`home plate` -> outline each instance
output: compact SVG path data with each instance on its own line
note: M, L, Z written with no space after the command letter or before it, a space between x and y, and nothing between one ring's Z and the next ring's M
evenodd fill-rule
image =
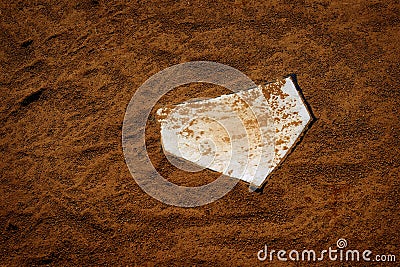
M291 77L289 77L280 81L221 96L215 98L182 103L174 106L161 108L157 112L157 119L161 125L161 138L164 151L166 155L170 154L179 159L191 162L193 167L206 168L250 183L250 188L255 189L261 187L271 173L284 159L292 149L311 121L311 114L304 102Z

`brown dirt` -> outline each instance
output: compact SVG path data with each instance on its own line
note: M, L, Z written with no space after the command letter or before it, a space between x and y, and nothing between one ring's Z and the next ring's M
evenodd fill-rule
M49 1L1 1L0 6L0 178L0 266L63 265L77 266L102 265L166 265L253 266L259 264L256 253L266 244L275 249L326 249L342 237L347 239L351 249L371 249L375 253L400 255L399 168L400 136L399 115L400 5L398 1L323 1L210 1L71 1L56 4ZM142 191L131 176L124 161L121 145L121 130L125 108L136 89L150 76L171 65L194 60L208 60L227 64L242 71L257 83L264 83L294 72L317 119L302 141L271 178L262 193L249 193L246 183L240 183L222 199L203 207L187 209L168 206L155 200ZM154 155L153 160L159 169L177 183L191 178L171 168L161 156ZM160 105L200 96L175 92ZM148 128L148 145L157 147L157 132ZM207 86L201 97L213 97L217 92ZM202 174L206 183L215 174ZM318 265L332 266L334 262L324 261Z

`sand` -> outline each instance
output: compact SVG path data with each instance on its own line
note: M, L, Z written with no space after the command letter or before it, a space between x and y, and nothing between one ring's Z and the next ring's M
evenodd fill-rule
M158 1L70 1L57 4L49 1L1 1L0 6L0 242L0 266L131 266L151 263L161 265L252 266L269 263L257 261L257 253L266 244L272 249L309 249L322 250L335 245L338 238L346 238L350 249L370 249L376 254L395 254L400 259L399 164L400 136L399 115L400 5L398 1L275 1ZM259 85L294 73L316 119L302 141L273 175L261 193L249 193L247 183L241 182L223 198L211 204L197 208L180 208L166 205L145 194L132 178L124 161L121 143L121 130L125 110L136 89L150 76L169 66L195 60L209 60L229 65L242 71ZM152 114L147 126L147 143L150 156L160 173L176 184L199 185L213 181L218 175L208 170L190 175L171 166L162 154L157 125ZM161 99L154 109L198 97L214 97L227 93L225 88L198 84L178 88ZM283 263L274 259L273 266L297 266L296 262ZM324 260L318 265L331 266L341 263Z

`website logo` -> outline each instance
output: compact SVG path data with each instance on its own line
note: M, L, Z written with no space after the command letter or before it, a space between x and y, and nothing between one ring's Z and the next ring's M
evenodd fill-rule
M392 254L376 254L371 250L347 249L348 244L347 239L341 238L336 241L336 247L330 247L326 249L318 251L312 249L294 250L296 249L288 250L282 249L278 250L270 248L267 244L263 249L258 251L257 256L258 260L263 261L304 261L308 262L323 261L331 261L352 262L356 261L375 262L396 262L396 256Z

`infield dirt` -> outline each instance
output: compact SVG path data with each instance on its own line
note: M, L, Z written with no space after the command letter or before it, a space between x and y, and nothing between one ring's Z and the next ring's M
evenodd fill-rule
M400 131L399 111L400 1L276 1L86 1L1 1L0 10L0 266L104 266L160 265L253 266L260 264L256 254L266 244L272 249L313 249L317 251L336 246L338 238L346 238L349 249L370 249L376 254L395 254L400 259L399 165ZM133 179L125 163L121 145L121 131L125 110L136 89L152 75L172 65L195 60L215 61L239 69L259 85L295 73L305 98L317 118L301 142L274 173L261 193L249 193L247 184L241 182L223 198L209 205L186 209L166 205L145 194ZM193 186L208 183L218 176L211 171L189 174L172 167L161 153L159 129L152 114L149 118L146 137L150 158L160 173L174 183ZM201 84L178 87L161 99L153 109L199 97L214 97L228 92L224 88ZM296 266L301 263L275 261L273 266ZM354 263L323 261L317 265L328 266Z

